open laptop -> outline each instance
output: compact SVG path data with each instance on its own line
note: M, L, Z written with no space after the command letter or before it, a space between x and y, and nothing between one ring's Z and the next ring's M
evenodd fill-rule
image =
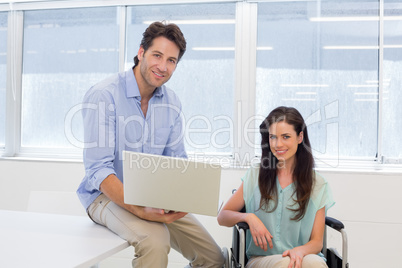
M219 197L221 170L221 166L217 164L202 162L179 158L147 154L127 151L123 151L124 200L125 204L130 204L149 207L164 209L168 211L177 211L212 216L216 216L220 206Z

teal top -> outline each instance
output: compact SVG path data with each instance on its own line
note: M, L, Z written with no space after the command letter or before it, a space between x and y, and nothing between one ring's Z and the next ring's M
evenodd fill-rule
M326 180L319 174L315 171L315 181L309 203L304 217L300 221L291 220L296 214L287 208L296 208L292 196L295 190L293 182L283 190L277 179L278 201L278 205L274 212L268 213L259 208L261 196L258 184L259 166L255 166L250 168L242 179L243 183L243 196L245 203L247 213L254 213L264 224L273 237L273 248L266 251L255 245L253 240L248 230L246 239L247 243L246 250L248 258L255 256L265 256L269 255L280 254L289 249L306 244L310 239L316 212L324 206L326 211L335 204L330 187ZM273 207L272 201L269 208Z

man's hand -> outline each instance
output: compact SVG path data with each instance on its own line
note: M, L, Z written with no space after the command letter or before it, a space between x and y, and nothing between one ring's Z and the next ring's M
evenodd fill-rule
M143 219L151 221L160 222L162 222L168 224L173 222L187 215L187 214L188 213L171 211L167 213L166 214L164 209L160 209L145 207L138 207L140 210L138 217L139 216Z
M111 200L118 205L140 218L151 221L167 223L171 223L185 216L188 213L178 212L173 212L165 213L164 209L159 209L139 206L124 204L124 194L123 185L119 179L113 174L111 174L102 182L100 186L100 190Z

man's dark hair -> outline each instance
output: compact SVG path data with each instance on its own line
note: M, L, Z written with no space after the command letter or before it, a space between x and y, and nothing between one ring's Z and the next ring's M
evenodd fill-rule
M176 24L172 23L167 24L167 23L158 22L154 22L147 28L143 34L143 38L142 38L140 46L142 46L145 52L151 47L155 38L160 37L164 37L173 42L177 45L180 51L178 58L178 63L186 50L186 41L183 34L180 29ZM138 56L134 56L134 68L138 64L139 60L138 61Z

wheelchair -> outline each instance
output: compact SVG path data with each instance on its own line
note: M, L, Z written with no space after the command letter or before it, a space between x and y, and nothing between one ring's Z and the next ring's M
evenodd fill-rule
M326 217L325 220L326 227L325 229L323 247L322 252L326 259L329 268L348 268L349 266L348 260L347 235L344 226L342 222L336 219L330 217ZM226 259L225 264L225 268L244 268L248 261L246 254L246 233L249 228L248 224L244 222L240 222L233 227L233 231L232 246L230 252L224 247L224 255ZM331 228L337 231L341 234L342 238L342 254L339 254L336 248L327 248L327 228ZM245 207L240 211L245 213Z

